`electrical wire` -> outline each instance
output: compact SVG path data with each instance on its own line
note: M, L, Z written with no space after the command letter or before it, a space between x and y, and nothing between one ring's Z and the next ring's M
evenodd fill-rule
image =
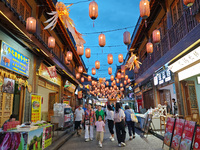
M72 4L76 4L88 2L93 1L91 0L87 0L83 1L79 1L74 3L63 3L67 5Z

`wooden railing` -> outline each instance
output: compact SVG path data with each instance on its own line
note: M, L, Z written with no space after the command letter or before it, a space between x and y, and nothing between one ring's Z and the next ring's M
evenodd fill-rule
M191 13L190 9L188 7L183 13L183 14L172 27L168 31L162 39L160 43L158 45L154 45L154 50L152 54L147 56L142 63L141 67L138 74L135 74L135 79L136 79L141 75L156 62L166 53L174 46L186 35L199 24ZM200 0L196 0L192 7L192 12L195 13L200 9Z

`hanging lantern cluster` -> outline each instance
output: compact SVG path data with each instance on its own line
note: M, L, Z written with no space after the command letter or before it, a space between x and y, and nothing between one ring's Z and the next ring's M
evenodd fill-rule
M106 38L104 34L100 34L99 37L99 45L100 47L104 47L106 44Z
M110 64L110 66L113 62L113 55L112 54L108 54L107 57L108 64Z
M92 74L95 75L96 73L96 69L94 68L92 68Z
M123 41L125 45L129 45L131 43L130 32L126 31L125 33L124 31L123 37Z
M48 38L48 48L52 48L52 50L55 46L55 38L51 36L49 37Z
M26 29L28 33L33 34L36 32L36 19L33 17L28 17L26 21Z
M95 68L98 69L100 68L100 63L97 59L97 61L95 61Z
M86 48L85 51L85 56L86 58L90 58L91 56L91 52L90 48Z
M125 81L124 79L124 85L128 84L127 83L126 79Z
M152 36L153 43L158 44L160 41L160 31L157 29L153 31Z
M128 79L128 83L132 82L130 81L132 80Z
M106 86L109 86L109 82L107 80L106 82Z
M84 46L82 45L78 46L77 47L77 54L81 56L84 54Z
M128 75L125 75L125 80L128 80Z
M119 79L116 79L116 82L119 83Z
M110 66L108 69L108 74L111 75L112 73L112 68Z
M118 59L119 63L123 63L123 54L119 54L118 57Z
M121 72L125 72L125 65L121 65Z

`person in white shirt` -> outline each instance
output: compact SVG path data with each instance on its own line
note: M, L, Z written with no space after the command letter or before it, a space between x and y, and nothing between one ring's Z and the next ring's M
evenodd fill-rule
M77 130L77 135L80 136L81 134L81 128L82 130L81 126L82 122L83 124L84 118L84 110L82 108L83 105L81 104L75 111L74 117L75 123L75 130Z
M111 141L114 141L114 129L113 131L114 125L114 112L110 104L109 106L108 104L107 109L107 114L106 118L108 122L108 125L109 131L111 135L110 137Z

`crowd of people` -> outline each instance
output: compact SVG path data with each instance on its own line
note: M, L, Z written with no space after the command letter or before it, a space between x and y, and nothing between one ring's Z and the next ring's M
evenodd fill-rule
M129 108L129 105L125 106L125 111L123 110L121 105L120 103L116 103L115 107L111 105L107 105L107 106L102 108L101 106L96 105L94 109L93 109L91 104L87 104L83 107L82 103L77 109L76 109L74 114L75 126L75 130L77 131L77 135L80 136L82 128L84 128L85 132L85 142L93 141L94 137L94 132L93 132L96 128L96 138L99 143L99 147L101 148L103 143L105 129L106 121L107 123L110 134L110 139L112 142L115 141L114 136L114 128L115 126L116 138L117 136L118 145L119 147L126 146L125 142L126 134L125 128L126 124L128 126L129 136L129 140L131 140L135 138L135 123L132 121L131 116L134 112L133 110Z

